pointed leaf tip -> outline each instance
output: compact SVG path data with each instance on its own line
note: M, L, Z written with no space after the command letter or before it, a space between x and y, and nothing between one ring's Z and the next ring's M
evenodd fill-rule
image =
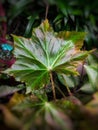
M51 30L52 28L49 23L48 19L45 19L42 23L41 25L45 32Z

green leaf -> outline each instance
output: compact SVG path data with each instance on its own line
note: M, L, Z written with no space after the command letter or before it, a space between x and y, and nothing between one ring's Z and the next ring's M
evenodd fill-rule
M91 85L91 83L87 81L85 84L84 82L84 84L80 89L81 91L86 93L91 94L95 92L95 90Z
M84 65L85 68L89 78L89 80L92 86L95 90L97 89L98 91L98 79L97 81L98 77L98 65L92 65L90 66Z
M24 36L29 37L30 37L32 29L32 27L37 17L39 12L36 12L35 14L28 17L28 23L25 31Z
M60 81L64 86L66 84L64 83L66 80L66 83L69 88L73 88L79 84L79 77L78 76L68 75L58 75L58 77Z
M75 44L78 49L80 49L83 45L83 41L86 35L86 32L82 32L70 31L63 31L59 32L57 36L66 40L72 40Z
M97 51L93 52L96 54L94 55L95 54L90 54L87 59L87 63L90 65L94 65L98 64L98 55L97 57L98 53Z
M64 110L65 108L61 110L60 107L57 106L57 103L53 102L42 101L42 102L38 100L34 101L29 100L25 100L25 101L15 106L13 110L16 110L20 112L24 112L27 113L26 115L27 116L22 116L21 120L26 121L24 122L25 124L23 124L24 128L26 128L26 122L27 124L28 122L28 126L29 128L27 130L31 128L31 127L37 129L35 128L41 129L39 128L47 129L51 129L55 130L53 129L68 130L72 130L72 123L69 117L65 114ZM27 111L28 111L28 107L30 111L28 114ZM62 107L64 104L61 102L59 103L62 103ZM37 122L39 121L40 123Z
M16 80L20 80L26 83L27 87L31 89L31 91L35 89L41 88L43 87L50 82L50 73L54 71L61 74L68 74L77 75L78 73L76 70L77 65L83 61L87 56L90 53L86 51L84 52L80 51L80 48L82 44L83 43L79 44L78 48L76 48L75 44L79 39L78 34L74 32L74 36L76 34L76 37L74 41L73 38L66 39L65 36L62 35L62 37L59 36L59 33L54 32L47 19L40 25L40 26L32 30L32 36L30 39L26 39L26 38L13 35L15 47L14 54L16 58L16 61L14 65L9 69L5 72L8 72L15 76L18 79ZM81 39L81 37L80 37L80 41L82 42ZM80 33L79 32L79 37L80 35Z

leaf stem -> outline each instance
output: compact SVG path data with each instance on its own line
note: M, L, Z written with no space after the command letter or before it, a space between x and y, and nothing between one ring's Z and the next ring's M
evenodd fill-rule
M54 101L56 101L56 97L55 86L54 84L52 72L50 72L50 78L52 86L52 89Z
M62 90L58 87L56 87L61 94L62 94L63 98L67 98L66 97Z
M73 95L70 90L67 84L66 83L66 88L70 97L71 96Z
M47 2L46 7L45 18L46 20L47 18L49 7L48 3Z
M70 96L72 96L73 95L70 90L65 80L62 75L63 80L64 79L64 83L69 95Z
M80 78L81 83L83 80L84 67L85 61L84 62L83 60L82 67L80 75L81 80Z

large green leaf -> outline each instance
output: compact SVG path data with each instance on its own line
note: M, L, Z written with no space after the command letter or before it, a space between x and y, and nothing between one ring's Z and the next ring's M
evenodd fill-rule
M15 36L16 35L13 36L14 40L15 46L14 54L16 58L16 61L14 65L10 69L6 70L17 78L17 79L22 81L25 82L28 87L26 88L30 88L32 90L35 88L39 88L43 87L50 82L50 78L49 73L53 71L54 71L61 74L78 74L78 72L76 70L77 65L83 61L87 56L89 52L85 51L85 52L80 51L80 50L82 43L78 46L78 49L76 46L76 42L80 41L81 39L79 40L78 34L78 32L76 36L78 37L74 42L74 38L73 36L69 39L65 39L66 35L62 36L60 35L53 31L52 27L49 25L48 20L45 20L40 26L32 30L32 37L29 39L27 39L23 37ZM79 31L79 35L80 37L80 33ZM82 42L83 42L83 40L81 41Z

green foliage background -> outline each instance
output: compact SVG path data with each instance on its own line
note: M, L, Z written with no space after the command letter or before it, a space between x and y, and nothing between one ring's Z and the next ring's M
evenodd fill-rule
M88 49L90 49L98 46L97 41L98 43L98 16L97 18L98 12L98 2L95 0L52 0L13 0L2 0L2 1L4 4L6 10L8 22L8 32L9 34L12 33L20 35L24 35L26 37L30 37L31 35L31 28L34 27L38 26L45 18L45 13L47 4L49 7L48 15L47 17L52 25L54 27L55 31L67 30L72 31L72 30L79 31L84 31L88 32L88 34L85 41L85 47Z

